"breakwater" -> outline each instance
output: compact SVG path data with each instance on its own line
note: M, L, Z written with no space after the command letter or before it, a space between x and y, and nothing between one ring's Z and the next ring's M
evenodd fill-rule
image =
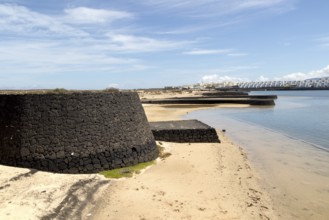
M239 97L233 98L201 98L197 97L193 98L187 97L189 98L182 98L154 99L142 100L142 103L147 104L239 104L260 105L275 105L275 103L273 99L269 98L254 98L250 97L244 98Z
M258 95L254 96L244 92L232 91L215 91L211 92L202 92L200 96L176 97L164 98L142 99L142 103L147 104L239 104L260 105L275 105L274 101L278 97L275 95Z

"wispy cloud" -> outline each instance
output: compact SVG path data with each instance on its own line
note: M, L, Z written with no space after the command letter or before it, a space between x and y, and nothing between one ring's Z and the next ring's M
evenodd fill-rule
M201 1L187 0L183 0L179 1L175 0L142 0L143 3L158 9L172 10L179 11L185 15L198 16L214 16L225 15L239 12L249 10L262 10L271 8L289 10L293 9L294 0L229 0L231 1L223 0L205 0Z
M192 43L193 42L185 41L177 41L163 40L145 37L142 37L131 35L116 34L108 33L107 36L109 40L107 46L116 51L128 53L135 52L153 52L157 51L176 50L185 46Z
M248 56L248 54L246 53L231 53L227 54L228 56L233 57L239 57Z
M63 9L62 14L48 15L33 11L23 6L11 4L0 4L0 34L3 36L0 39L0 55L1 71L0 75L9 73L16 74L28 74L32 75L43 74L71 73L76 72L82 73L91 72L103 73L108 72L142 71L150 67L141 59L130 56L122 55L122 53L135 53L154 52L171 50L175 50L191 43L186 41L181 41L158 39L140 35L120 33L120 29L116 29L111 26L113 22L119 22L123 19L130 19L136 16L129 12L82 7ZM108 33L109 28L117 34Z
M199 26L194 24L193 26L180 27L180 28L168 30L162 30L157 32L157 34L164 35L177 35L188 34L201 31L204 30L215 27L216 26L211 26L199 25Z
M118 1L84 0L62 1L38 4L36 0L29 2L22 0L7 0L15 4L8 4L0 3L0 60L1 66L0 79L6 78L8 82L13 82L20 78L23 84L28 78L35 79L50 75L57 78L61 73L64 80L69 75L74 82L78 77L72 77L79 74L91 77L97 75L117 77L107 83L119 83L122 87L121 78L125 82L129 78L127 72L132 73L150 74L156 71L159 76L162 69L165 73L165 77L171 80L175 77L175 83L179 83L176 77L180 71L187 75L181 74L181 82L188 80L188 76L194 75L194 80L199 80L203 74L208 79L226 80L230 77L238 80L249 69L254 69L258 66L242 66L246 63L253 63L251 56L238 49L244 42L242 33L236 38L225 40L232 35L232 31L226 32L232 25L247 21L269 13L275 13L284 9L290 10L296 0L208 0L201 1L189 0L144 0L136 1L128 0L133 6ZM206 61L201 65L185 65L187 59L194 59L202 58ZM215 59L220 56L222 63L208 62L204 58L213 55ZM329 40L323 39L323 45L329 44ZM213 69L203 71L202 66ZM167 61L161 63L159 56ZM225 64L231 66L225 68Z
M128 68L141 63L138 60L129 58L121 58L110 56L103 51L88 46L88 44L74 44L50 41L39 42L33 41L25 42L27 41L12 41L5 44L0 44L0 49L2 52L0 56L1 67L4 74L11 73L42 74L64 73L77 72L95 72L118 71L123 71Z
M65 9L66 16L64 17L64 21L70 23L85 24L104 23L108 23L112 22L116 20L131 18L135 17L134 16L133 14L123 11L119 11L100 9L96 9L84 7L79 7L75 8Z
M211 21L207 21L207 23L202 23L202 22L198 24L197 23L193 23L193 25L186 26L176 27L176 29L162 30L157 32L158 34L173 35L181 35L195 33L201 33L206 31L225 27L234 25L241 22L243 20L240 16L239 18L231 18L227 20L223 19L219 20L214 21L216 22Z
M232 1L234 2L233 5L235 5L237 7L242 9L247 8L260 8L269 7L288 2L285 0L245 0L243 1Z
M20 33L24 35L24 36L29 35L39 36L44 35L51 35L55 34L59 35L82 36L86 36L90 35L86 32L77 28L67 25L55 17L53 17L32 11L25 7L16 5L6 4L0 4L0 31L13 32Z
M96 33L103 32L103 33L108 30L102 26L101 29L99 25L105 25L109 28L112 23L127 19L131 19L135 17L133 14L125 11L121 11L102 9L97 9L84 7L80 7L64 9L61 14L52 15L48 15L33 11L23 6L12 4L0 4L0 31L19 33L24 36L49 37L90 37ZM88 29L83 28L88 25Z
M192 50L183 52L183 54L188 55L211 55L222 54L231 57L239 57L248 56L248 54L246 53L242 53L238 52L237 53L235 49L216 49L218 50L210 49L196 49Z
M183 52L183 54L190 55L201 55L218 54L226 54L233 51L231 50L233 49L219 49L217 50L194 50Z

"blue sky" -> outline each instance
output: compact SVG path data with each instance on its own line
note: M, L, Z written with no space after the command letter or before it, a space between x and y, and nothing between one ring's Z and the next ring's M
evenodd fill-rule
M266 80L301 79L324 76L329 76L329 1L325 0L310 1L306 0L204 0L200 1L190 0L114 0L110 1L100 0L0 0L0 88L24 89L31 88L103 89L108 87L131 88L144 88L183 85L201 82L243 81Z

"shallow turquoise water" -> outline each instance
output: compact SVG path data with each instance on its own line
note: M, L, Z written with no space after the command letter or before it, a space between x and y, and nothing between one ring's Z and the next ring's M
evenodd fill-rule
M189 117L201 118L206 121L211 125L218 128L222 127L221 121L219 119L223 116L248 123L253 123L285 134L291 137L303 140L319 147L329 150L329 91L272 91L268 92L255 92L251 94L275 94L279 96L274 107L256 107L236 109L232 108L228 109L222 109L199 111L191 114Z

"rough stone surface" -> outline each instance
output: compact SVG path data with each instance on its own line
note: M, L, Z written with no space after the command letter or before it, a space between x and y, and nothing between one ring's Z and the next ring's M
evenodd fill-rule
M154 122L150 122L151 129L153 133L155 139L159 141L178 142L182 143L186 142L195 143L199 142L210 143L214 142L216 143L220 142L217 134L215 129L197 120L183 120L179 121L172 121Z
M0 164L31 168L55 172L68 173L93 173L106 169L110 169L132 165L141 162L153 160L158 156L158 151L151 131L137 93L120 92L106 93L86 93L52 94L0 95Z

